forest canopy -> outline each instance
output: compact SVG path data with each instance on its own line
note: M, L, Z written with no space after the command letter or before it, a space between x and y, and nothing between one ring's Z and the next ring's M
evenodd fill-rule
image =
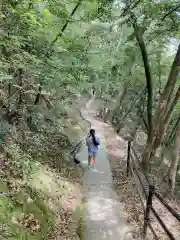
M21 150L26 151L33 156L40 152L44 145L43 153L45 157L52 149L53 157L55 143L58 137L58 152L64 160L77 140L77 134L71 131L80 121L72 111L75 101L89 93L94 88L96 92L96 98L100 103L100 115L113 126L119 134L126 126L129 134L135 140L139 130L145 133L146 137L141 156L141 163L145 171L150 174L152 165L157 163L161 167L167 157L169 166L165 166L165 177L168 181L170 189L174 192L178 169L180 148L180 79L179 75L180 67L180 5L179 0L158 1L142 0L121 0L117 1L107 0L61 0L2 0L0 4L0 103L1 119L0 140L2 153L9 151L3 145L9 142L9 136L15 136ZM31 137L31 145L27 142L23 146L23 140L27 139ZM86 130L81 124L81 138Z

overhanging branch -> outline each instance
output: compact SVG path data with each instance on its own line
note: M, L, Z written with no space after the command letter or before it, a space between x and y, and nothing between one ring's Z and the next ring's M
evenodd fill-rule
M180 8L180 4L177 6L176 6L164 15L164 16L160 19L163 20L173 13L175 11L179 9Z
M71 13L69 18L67 19L65 23L61 29L61 30L56 36L54 40L52 41L51 46L55 44L58 39L60 38L67 27L69 23L71 20L70 21L71 18L75 13L78 8L82 2L84 0L79 0L73 9Z

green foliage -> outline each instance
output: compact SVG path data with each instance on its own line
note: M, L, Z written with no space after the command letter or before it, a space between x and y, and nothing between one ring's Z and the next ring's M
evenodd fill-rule
M143 110L142 114L146 122L146 111L145 104L147 100L145 88L146 82L143 61L136 41L133 26L135 16L137 20L138 30L143 36L148 53L153 82L153 112L167 80L175 50L174 46L170 42L175 39L176 45L179 34L179 28L180 24L178 2L174 0L155 2L147 0L138 2L135 6L132 1L123 1L119 2L100 0L90 0L81 2L73 0L53 1L36 0L26 1L5 0L1 3L0 52L0 109L2 117L0 127L0 146L3 148L9 137L13 139L13 144L4 148L12 161L9 169L6 173L8 178L15 172L20 177L27 180L35 173L40 173L34 161L42 158L43 164L49 156L53 157L57 155L61 158L65 157L73 145L85 132L87 127L77 116L79 112L72 110L75 100L83 94L95 87L98 97L102 99L104 106L115 112L118 124L122 124L129 116L139 121L139 110ZM2 197L0 205L0 212L5 213L5 208L8 209L5 220L8 231L16 233L14 239L42 239L50 228L48 221L52 224L50 212L41 200L36 198L30 207L43 226L42 233L32 234L23 227L15 226L10 222L15 210L20 217L22 210L22 203L18 207L13 205L14 203L6 197ZM180 107L179 103L174 110L172 120L165 139L168 140L177 121ZM69 16L77 3L80 3L73 16ZM27 206L26 196L30 194L23 190L22 195ZM7 187L3 182L1 190L5 191ZM33 182L29 189L34 189ZM124 91L126 96L121 97Z

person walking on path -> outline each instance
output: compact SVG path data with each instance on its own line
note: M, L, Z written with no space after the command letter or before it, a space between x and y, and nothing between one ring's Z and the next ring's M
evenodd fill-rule
M93 170L95 170L96 164L96 157L98 153L98 146L100 145L100 141L99 136L98 138L95 134L95 130L93 129L91 129L88 136L86 140L86 145L88 148L88 168L91 168L92 161L93 163Z
M95 94L95 88L93 88L93 97Z

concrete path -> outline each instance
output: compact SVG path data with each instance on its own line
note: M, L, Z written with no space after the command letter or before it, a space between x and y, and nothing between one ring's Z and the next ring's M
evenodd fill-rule
M85 231L84 240L128 240L133 239L130 226L127 223L125 217L123 213L124 211L123 206L118 200L118 196L112 188L112 180L111 171L109 163L107 150L105 144L105 140L103 132L102 123L89 117L87 110L82 113L86 119L90 120L92 124L92 128L96 129L96 134L100 137L101 143L97 160L97 173L87 169L87 148L84 143L79 153L79 158L85 170L83 181L83 186L87 195L87 201L88 199L87 208L85 214L86 229Z

